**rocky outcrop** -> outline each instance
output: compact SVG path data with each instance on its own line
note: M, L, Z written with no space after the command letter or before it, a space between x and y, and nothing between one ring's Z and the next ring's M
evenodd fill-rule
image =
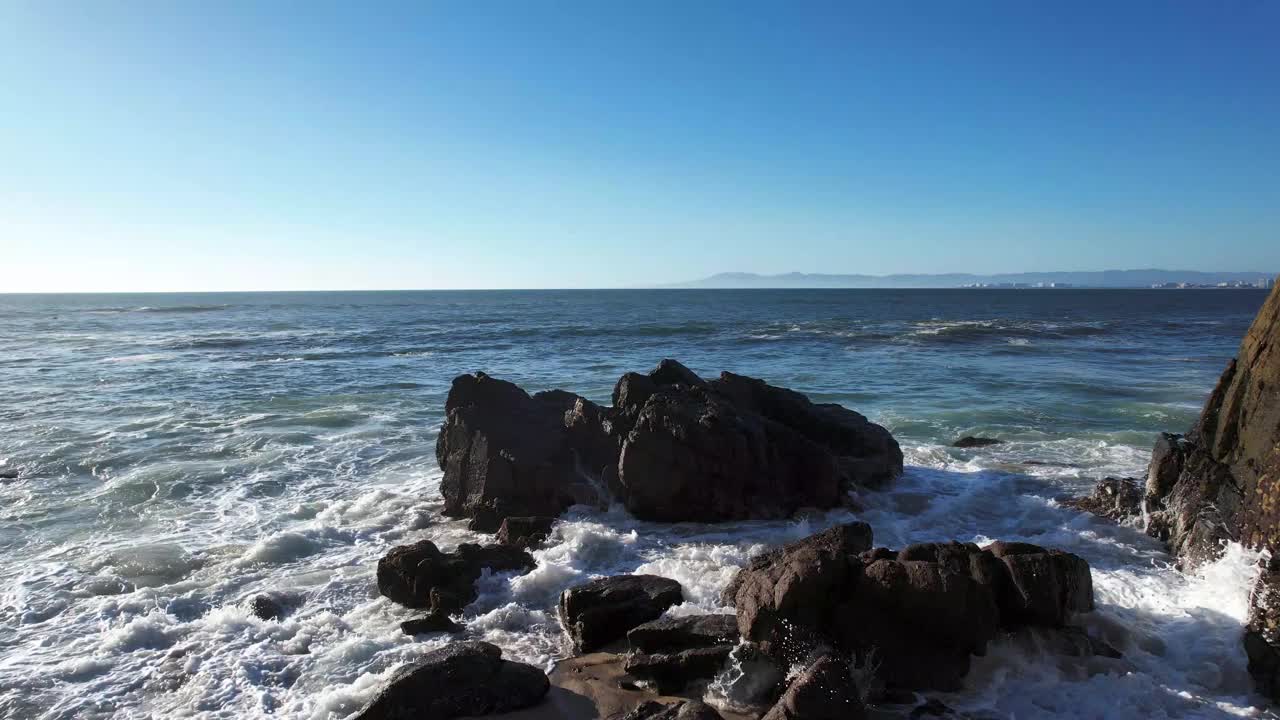
M682 691L690 681L711 679L722 669L738 641L737 621L735 615L699 615L678 617L663 617L632 628L626 635L632 652L625 662L625 671L632 676L648 683L664 695Z
M824 655L811 664L793 680L776 704L760 720L859 720L866 717L866 711L857 686L852 676L848 663L832 655Z
M414 544L395 547L379 560L377 571L378 590L381 594L402 605L413 608L430 608L433 612L456 613L476 598L475 582L486 568L496 572L518 571L527 572L536 566L532 556L518 548L500 545L461 544L454 553L443 553L428 539Z
M661 694L672 694L683 690L690 681L711 679L723 668L733 649L733 645L716 645L666 652L636 653L629 655L623 668L631 676L650 684Z
M408 620L401 623L402 632L408 635L412 635L443 632L452 634L460 632L465 628L450 618L447 612L443 610L435 610L425 615Z
M1209 397L1196 423L1185 436L1163 434L1155 445L1147 479L1147 497L1155 525L1188 568L1216 557L1223 541L1237 541L1252 547L1280 548L1280 285L1270 293L1244 338L1236 358L1230 362Z
M629 630L660 616L670 607L683 602L683 594L680 584L674 580L652 575L623 575L597 579L565 590L561 595L558 609L561 622L578 652L591 652L625 636Z
M542 671L529 665L502 660L500 648L485 642L461 642L445 646L398 670L370 703L355 716L357 720L406 720L410 718L451 718L508 712L538 704L551 688L548 678Z
M1069 498L1062 501L1064 505L1105 517L1117 521L1121 521L1140 513L1143 496L1143 490L1136 481L1130 478L1122 478L1106 477L1098 482L1090 495L1078 498Z
M872 532L865 524L855 523L831 529L760 557L743 569L729 586L741 634L786 667L829 646L852 654L861 665L878 665L877 674L888 688L958 690L973 654L981 655L999 630L1029 626L1062 627L1076 614L1093 609L1092 581L1087 563L1076 555L1023 543L995 543L984 549L970 543L935 543L914 545L897 552L884 548L869 550Z
M282 618L285 613L284 604L279 600L267 594L258 594L249 599L248 604L251 613L260 619L265 620L276 620Z
M492 532L508 517L555 516L572 503L596 501L599 487L606 487L638 518L663 521L714 521L786 517L802 507L834 508L852 486L878 487L902 472L902 452L888 431L855 412L834 404L814 404L798 393L727 372L708 382L674 360L664 360L650 374L627 373L615 385L612 408L603 408L573 394L557 390L529 395L513 384L478 373L455 378L446 405L446 419L437 442L437 458L445 474L441 485L447 515L471 518L473 529Z
M550 535L556 518L544 516L540 517L508 517L503 520L494 539L500 544L523 548L532 548L542 543Z

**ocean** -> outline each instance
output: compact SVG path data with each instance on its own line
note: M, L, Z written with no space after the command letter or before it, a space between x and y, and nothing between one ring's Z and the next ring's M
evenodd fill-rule
M1063 507L1059 498L1086 492L1104 475L1142 476L1156 433L1186 430L1266 295L1263 291L1031 290L622 290L0 296L0 475L0 526L0 718L343 718L355 712L397 665L447 641L406 637L398 627L411 613L377 596L375 562L391 546L427 537L446 548L482 538L442 515L434 444L451 378L478 369L533 390L565 388L607 404L616 377L671 356L707 377L728 369L856 409L893 431L906 455L906 475L885 491L860 493L861 510L813 513L787 521L666 525L636 521L621 510L571 509L529 575L482 577L480 598L465 610L466 635L498 643L507 657L549 668L569 651L552 609L561 589L595 575L648 571L680 580L688 601L674 613L721 611L718 592L753 553L856 517L872 524L879 546L930 540L1023 540L1076 552L1092 565L1098 609L1083 621L1125 653L1121 662L1061 658L1014 637L975 661L964 692L938 696L951 706L1009 718L1204 718L1265 716L1262 698L1253 696L1240 636L1257 555L1237 546L1193 576L1177 572L1160 544L1139 532ZM262 590L286 595L292 610L281 622L255 619L243 602ZM965 450L949 447L962 434L1000 437L1002 445Z

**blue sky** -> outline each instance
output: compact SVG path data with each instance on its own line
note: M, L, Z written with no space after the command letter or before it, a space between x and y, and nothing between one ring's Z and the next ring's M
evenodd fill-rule
M9 2L0 11L0 290L41 291L633 286L685 280L720 272L986 272L1150 267L1280 271L1280 4L1258 0L1225 3L725 2L196 3L136 2Z

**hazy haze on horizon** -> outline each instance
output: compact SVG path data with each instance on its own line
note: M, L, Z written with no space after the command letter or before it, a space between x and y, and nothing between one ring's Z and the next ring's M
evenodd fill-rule
M1280 48L1274 41L1280 7L1274 4L1187 5L1083 3L1053 8L1005 2L930 5L927 16L886 4L658 4L605 8L595 4L383 4L374 10L310 3L6 3L0 14L0 291L160 291L300 289L630 287L679 282L721 273L989 273L1137 268L1268 271L1280 268Z

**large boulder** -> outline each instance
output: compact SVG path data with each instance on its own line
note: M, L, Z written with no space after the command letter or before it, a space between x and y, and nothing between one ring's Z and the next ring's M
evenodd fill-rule
M507 517L502 521L495 538L497 543L522 548L532 548L543 542L551 533L555 523L555 517Z
M722 670L734 649L732 645L715 645L680 650L673 652L635 653L628 656L624 666L625 671L633 677L649 683L661 694L667 695L676 693L684 689L689 682L696 680L707 680L713 678Z
M607 464L611 443L598 420L601 410L581 397L562 391L547 391L531 396L514 384L478 373L456 377L445 404L446 418L437 439L436 456L444 475L441 484L445 515L472 518L472 528L484 532L496 532L505 516L555 516L574 503L591 500L595 488L581 470Z
M502 545L461 544L454 553L443 553L430 540L423 540L411 545L396 546L380 559L377 568L377 583L381 594L402 605L413 608L427 608L447 614L458 612L476 598L475 582L486 568L496 572L520 571L527 572L537 566L531 555L519 548Z
M995 543L985 549L971 543L930 543L910 546L897 552L882 547L870 551L871 532L863 523L836 527L757 558L729 584L741 634L785 666L832 647L852 654L860 665L878 666L877 675L890 689L959 689L974 654L981 655L1000 630L1033 626L1062 627L1073 617L1094 607L1088 563L1073 555L1024 543Z
M716 676L724 666L738 642L737 620L733 614L663 617L632 628L627 634L628 643L632 651L625 664L625 670L635 678L649 682L662 694L671 694L683 690L690 681L710 679Z
M408 720L418 718L451 718L508 712L538 704L550 689L548 678L542 671L530 665L502 660L500 648L486 642L460 642L445 646L398 670L369 704L356 714L356 720Z
M659 617L670 607L683 602L683 593L679 583L670 579L652 575L623 575L601 578L569 588L561 594L558 609L561 622L578 652L591 652L625 636L632 628Z
M835 404L815 404L796 392L727 372L708 382L674 360L664 360L648 374L626 373L616 384L611 408L603 408L577 395L556 389L531 395L513 384L478 373L455 378L446 403L446 418L437 441L437 459L445 474L441 486L447 516L471 518L472 529L493 533L507 517L555 516L573 503L598 501L601 488L608 488L636 517L664 521L713 521L786 517L802 507L830 508L840 504L851 486L878 487L902 473L902 452L888 431L857 413Z

